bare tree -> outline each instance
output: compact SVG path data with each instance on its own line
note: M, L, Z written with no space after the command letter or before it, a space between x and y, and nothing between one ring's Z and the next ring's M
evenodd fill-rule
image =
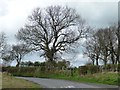
M115 48L117 42L115 41L117 40L115 35L115 31L113 27L111 26L107 28L104 28L100 29L93 31L93 32L90 38L88 39L87 39L85 47L85 54L91 59L94 64L95 61L97 66L98 65L98 61L99 59L104 61L105 66L106 65L108 61L108 59L113 63L111 64L115 64L115 60L116 56L115 58L116 50L115 52L116 48L116 46Z
M98 59L99 61L100 55L101 47L98 41L98 38L99 40L97 33L98 35L97 31L92 30L91 33L92 31L92 35L89 35L92 37L90 37L86 40L85 47L84 45L85 49L84 54L88 56L91 60L93 65L94 65L96 61L96 65L99 65Z
M6 38L6 34L3 32L1 32L0 35L0 61L3 65L4 62L4 66L5 64L6 66L9 61L8 56L7 53L8 55L8 50L9 46L7 45ZM5 59L5 57L6 57L6 58Z
M117 56L118 63L120 63L120 20L118 23L118 26L116 30L116 33L118 41L118 45Z
M110 53L110 56L109 54L112 64L115 64L116 60L115 61L116 55L116 50L115 52L117 43L116 40L117 42L117 38L115 34L115 28L114 30L113 26L111 26L106 29L108 31L107 35L108 37L109 45L108 49Z
M42 52L42 56L46 57L48 61L52 62L53 61L55 56L57 53L61 53L66 50L73 44L77 42L83 36L86 31L85 23L83 19L76 13L75 9L70 8L66 7L56 6L50 6L45 9L41 10L40 8L36 8L33 12L31 16L29 16L29 23L24 26L24 27L20 29L17 35L18 39L23 40L27 44L31 45L32 49L34 46L34 50L38 51L38 50Z
M0 58L2 58L2 56L4 53L6 45L6 37L4 32L3 32L1 33L0 34Z
M12 60L16 60L17 62L16 68L17 66L18 68L20 64L22 59L26 54L30 52L30 49L27 48L29 47L23 44L17 44L19 45L14 45L13 44L11 53L12 59Z
M3 65L7 66L10 65L13 60L12 54L10 50L10 48L5 48L7 49L6 52L4 52L3 56L2 54Z
M5 64L5 66L10 64L12 60L11 58L10 51L11 46L7 44L6 35L3 31L1 34L0 32L0 60L1 58L0 62L1 61L4 66Z
M114 24L109 27L108 30L108 35L106 35L110 38L108 38L109 44L109 49L111 57L111 60L113 64L117 64L120 63L120 32L119 27L120 29L119 22L118 25ZM115 59L116 57L116 61Z
M108 57L110 54L108 46L109 48L109 38L108 40L109 36L107 35L105 35L109 33L107 29L108 28L103 28L105 29L99 29L97 33L99 34L97 34L99 39L98 40L100 41L98 41L101 47L101 58L103 61L105 66L106 65L108 61Z

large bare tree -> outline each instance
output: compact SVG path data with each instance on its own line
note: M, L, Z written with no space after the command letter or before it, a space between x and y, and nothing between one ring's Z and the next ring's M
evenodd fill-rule
M19 30L17 35L18 39L23 41L27 44L31 45L32 48L34 48L34 50L39 51L37 50L41 51L42 54L40 55L46 57L48 61L52 62L54 59L56 54L64 51L73 44L77 42L78 42L79 39L83 37L84 33L86 32L85 21L76 13L75 9L70 8L66 7L56 6L51 6L44 9L36 8L33 12L31 16L29 16L29 20L28 22L24 27Z

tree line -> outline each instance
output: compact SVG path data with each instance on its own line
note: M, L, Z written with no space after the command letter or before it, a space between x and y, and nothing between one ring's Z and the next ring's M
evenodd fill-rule
M44 62L34 61L36 62L28 61L24 62L26 61L23 62L23 60L20 64L21 67L43 67L48 66L46 65L50 63L49 62L45 62L44 60ZM54 66L59 69L61 69L61 70L65 68L69 68L70 64L70 62L66 60L59 60L61 61L54 62Z
M120 51L119 53L120 49L120 34L119 30L118 25L114 25L116 24L112 25L106 28L101 28L96 30L92 30L90 34L90 37L86 40L85 44L84 48L85 46L85 49L84 54L88 56L90 59L93 65L99 65L99 63L100 61L104 63L104 65L109 64L107 63L111 64L109 63L113 64L117 64L120 63Z

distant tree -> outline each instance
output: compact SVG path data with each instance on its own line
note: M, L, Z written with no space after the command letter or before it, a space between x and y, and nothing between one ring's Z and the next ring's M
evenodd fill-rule
M107 36L108 35L109 46L108 49L110 53L110 55L109 56L112 63L113 64L117 63L116 62L115 57L116 59L116 50L117 42L117 38L115 32L116 34L116 31L113 26L111 26L106 29L108 32Z
M2 57L5 52L6 44L7 44L6 41L6 36L4 32L1 32L0 35L0 58L2 58Z
M28 66L33 66L35 64L33 62L29 61L28 62Z
M20 64L21 67L25 67L26 66L26 62L23 62L23 60Z
M118 24L114 24L109 28L116 34L114 36L117 38L113 41L116 42L112 44L116 44L114 45L116 58L115 62L116 64L120 63L120 21L118 21Z
M3 63L4 63L8 64L6 63L10 64L13 60L13 56L12 53L10 49L12 47L8 46L10 48L6 48L6 50L2 56Z
M116 46L117 46L117 39L116 34L115 34L117 29L113 26L111 26L106 28L101 28L97 30L96 30L92 33L91 37L86 40L86 43L84 47L85 47L85 52L84 52L92 61L94 65L94 63L95 61L97 66L98 64L98 60L103 60L104 64L106 65L109 60L110 63L111 61L113 65L114 64L118 61L114 59L117 57L117 52L118 50Z
M97 32L98 42L101 48L101 52L100 50L101 54L101 58L103 61L105 66L107 64L109 55L110 55L109 50L108 46L109 48L109 38L108 40L109 36L107 35L105 35L109 33L107 28L102 28L104 29L99 29Z
M70 66L70 62L65 60L61 60L63 61L58 61L56 66L61 69L64 68L68 68Z
M34 62L34 66L40 66L40 62L36 61Z
M27 46L24 44L17 44L19 45L14 45L13 44L12 49L11 53L12 51L12 56L13 60L16 60L17 62L16 68L17 66L18 68L20 64L22 59L25 55L31 51L28 47L29 46Z
M115 58L119 61L117 62L120 63L120 21L118 21L118 27L116 29L116 34L118 42L118 43L117 56L117 58Z
M99 42L98 38L99 40L97 33L98 35L97 31L92 30L91 33L92 31L92 35L90 35L90 36L86 41L84 47L85 47L84 54L88 56L92 62L93 66L95 63L96 61L96 65L99 65L98 61L100 57L101 47L99 43Z
M87 28L85 24L85 21L76 13L75 9L70 8L66 7L56 6L50 6L43 10L39 9L41 8L36 8L33 12L31 16L29 16L29 21L31 21L18 31L17 37L18 39L23 41L27 44L31 45L32 48L37 51L41 51L42 55L40 55L46 57L49 62L53 62L55 57L57 53L61 53L71 47L71 45L72 45L78 42L78 40L84 36L87 30Z
M40 66L45 66L46 62L42 62L41 61Z
M10 51L11 46L7 44L6 35L4 32L1 32L0 35L0 62L2 62L2 64L6 65L10 64L10 63L12 60L10 54L11 54Z

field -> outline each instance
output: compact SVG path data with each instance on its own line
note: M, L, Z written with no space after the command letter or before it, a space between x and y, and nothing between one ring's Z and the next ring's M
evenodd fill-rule
M21 79L16 78L12 76L5 73L3 74L2 75L2 88L40 88L40 86L34 83Z

